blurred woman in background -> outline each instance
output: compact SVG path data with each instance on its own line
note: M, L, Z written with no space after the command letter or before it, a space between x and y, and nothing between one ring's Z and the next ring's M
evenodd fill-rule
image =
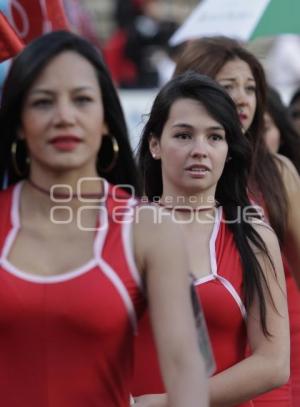
M297 133L300 135L300 89L297 89L293 95L290 101L288 109L294 127Z
M278 92L274 89L269 87L267 91L267 96L266 111L264 115L264 136L265 142L271 153L275 154L278 153L289 158L299 173L300 173L300 137L294 129L291 122L287 109L284 105Z

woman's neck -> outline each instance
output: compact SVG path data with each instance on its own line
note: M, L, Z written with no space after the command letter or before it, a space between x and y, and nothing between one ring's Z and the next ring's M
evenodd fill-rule
M174 221L184 222L184 223L188 222L189 225L196 224L202 224L213 223L216 215L216 211L218 204L215 200L213 195L209 197L204 195L190 195L186 196L180 195L163 194L159 201L157 201L157 204L171 213Z
M62 218L66 217L66 212L76 214L78 210L84 206L99 206L103 199L104 193L104 180L97 176L91 177L86 176L81 178L74 176L58 176L55 174L49 174L33 172L25 182L22 195L22 200L24 204L27 202L26 207L34 214L49 218L49 214L53 212L55 206L56 217L61 213Z
M214 195L198 194L193 195L175 194L164 192L158 201L159 205L171 208L171 209L184 212L185 211L206 211L204 210L215 208L217 205Z
M60 199L71 200L80 200L96 198L103 194L103 180L97 175L96 171L90 171L86 174L81 172L77 174L77 171L62 172L58 173L39 169L37 172L32 170L28 178L28 182L31 188L48 197L52 200Z
M62 201L66 202L75 200L84 201L101 199L103 195L104 186L103 185L103 179L99 178L87 179L83 179L79 180L74 189L70 184L61 182L52 184L49 188L45 187L39 184L30 178L27 181L31 188L43 195L48 197L51 201L55 202ZM88 182L91 186L87 191L87 186L84 184Z
M85 201L76 197L70 198L62 196L50 196L48 191L35 186L27 180L23 184L20 200L20 212L23 226L28 221L32 224L35 222L42 227L54 227L59 230L64 227L71 227L76 229L85 230L87 224L89 229L96 226L96 220L99 215L99 208L103 203L104 194L100 193L97 198L85 197ZM88 210L83 211L85 205Z

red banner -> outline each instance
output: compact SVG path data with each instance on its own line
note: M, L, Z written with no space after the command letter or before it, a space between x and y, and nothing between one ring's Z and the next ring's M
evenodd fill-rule
M47 32L54 31L61 29L69 29L69 25L65 15L62 0L10 0L10 9L11 21L20 38L26 43L30 42L33 39Z
M19 52L24 48L24 44L19 37L7 19L0 10L0 62L4 61L15 56Z

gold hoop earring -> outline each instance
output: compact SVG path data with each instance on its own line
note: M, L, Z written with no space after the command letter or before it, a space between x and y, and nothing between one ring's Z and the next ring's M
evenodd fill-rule
M20 168L17 161L17 140L16 140L12 143L11 148L11 153L12 165L15 172L19 177L23 177L26 175L27 171L27 170L24 171L20 170ZM30 158L28 157L27 156L25 161L28 166L30 165Z
M109 134L104 136L103 140L110 140L113 153L113 156L111 161L106 167L102 168L100 168L100 171L106 173L110 172L114 167L115 166L119 156L119 146L117 140L113 135Z

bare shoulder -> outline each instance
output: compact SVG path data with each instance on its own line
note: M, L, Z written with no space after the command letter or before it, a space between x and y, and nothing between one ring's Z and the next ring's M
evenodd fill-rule
M276 154L274 155L275 161L276 163L280 172L283 176L289 175L298 176L298 173L296 168L289 158L280 154Z
M277 236L272 228L267 224L263 222L253 222L252 226L258 234L262 240L265 246L266 251L259 249L256 245L254 248L253 242L250 243L257 259L261 263L262 271L267 279L269 285L271 280L276 280L280 281L280 285L284 288L284 273L283 269L281 252L279 242Z
M150 258L154 259L158 256L164 256L164 253L172 251L176 254L176 249L183 244L183 239L180 226L175 223L170 213L164 208L159 207L155 205L141 205L136 207L133 225L133 240L137 264L141 264L141 268L144 268L145 259Z
M251 225L254 229L259 235L265 244L268 249L270 249L274 248L276 251L279 250L279 244L277 236L272 227L267 223L263 221L258 219L253 218L251 220L250 219Z
M286 157L276 154L276 160L277 164L282 177L283 184L284 184L287 195L289 209L294 208L298 210L298 205L300 194L300 177L296 169L291 161ZM288 213L290 216L290 209Z

